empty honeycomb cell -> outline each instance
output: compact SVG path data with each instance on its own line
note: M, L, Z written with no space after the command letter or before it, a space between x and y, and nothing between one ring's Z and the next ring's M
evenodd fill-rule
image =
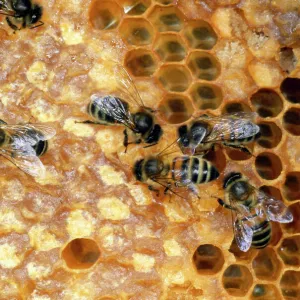
M272 122L261 122L257 124L260 128L260 134L261 134L257 141L258 144L263 147L268 149L276 147L279 143L281 141L282 135L281 129L274 123Z
M289 238L285 238L278 249L278 252L280 256L285 264L286 265L295 266L299 267L300 265L300 236L298 235L299 236L294 236Z
M213 164L218 170L220 172L224 171L226 166L226 158L221 148L217 148L212 151L209 151L206 155L205 153L204 158L213 163Z
M249 106L241 102L230 102L232 103L227 103L224 107L222 111L223 114L231 114L241 112L251 112L251 110Z
M151 44L154 34L154 30L152 26L146 19L140 18L125 18L121 23L119 29L120 34L124 41L126 41L128 44L133 45L139 46L144 45Z
M119 1L119 3L122 2L121 5L123 6L125 14L134 16L137 15L141 15L146 12L146 11L151 5L151 0L121 0L123 1Z
M212 84L204 83L195 83L192 87L190 92L193 100L196 107L203 110L208 109L216 109L219 107L222 102L223 98L223 94L221 88L216 85Z
M269 284L256 284L253 289L252 295L251 295L250 299L255 300L271 300L280 299L280 293L276 287L275 285Z
M179 35L178 34L170 33L163 33L159 35L154 43L154 48L156 52L160 57L163 61L170 62L174 62L183 60L185 57L187 52L186 47L183 41Z
M157 76L160 81L164 87L167 91L176 92L182 92L186 90L189 86L191 82L191 76L188 69L185 66L181 65L177 65L171 64L173 65L166 65L162 66L158 72Z
M280 283L281 291L283 296L286 300L290 300L299 299L300 297L300 287L299 289L300 281L300 271L294 271L290 270L285 272L281 278Z
M286 47L282 47L284 48L281 48L279 56L279 62L281 67L285 72L290 73L294 70L297 64L297 58L294 53L293 48Z
M277 279L280 273L281 268L281 264L275 252L272 248L265 248L260 250L259 250L257 255L252 262L252 266L257 278L264 280L267 280L272 281Z
M263 179L270 180L276 179L281 173L282 169L282 164L280 158L276 155L272 153L266 152L264 152L259 154L256 158L255 162L255 166L258 173Z
M286 179L284 184L283 191L285 196L288 201L292 201L300 199L300 172L291 172L286 175Z
M264 185L259 188L259 190L272 197L274 197L274 198L282 201L282 196L280 190L272 186L268 186Z
M149 18L152 23L157 29L160 32L173 31L178 32L183 28L184 24L184 17L180 10L176 8L178 7L172 6L163 7L159 6L155 6L149 15Z
M214 274L218 273L221 269L224 263L224 257L222 251L217 247L213 245L209 244L205 244L198 247L193 256L193 261L198 273L208 275Z
M202 51L193 51L189 56L187 60L187 63L192 72L196 78L204 80L210 81L214 80L219 76L221 68L219 61L212 55L206 52Z
M178 124L187 121L192 115L194 111L191 101L186 97L181 95L175 94L170 94L172 95L167 95L161 102L158 109L159 111L160 117L169 123L174 124Z
M237 149L233 149L228 147L226 148L226 152L228 156L231 160L237 161L241 161L248 160L250 157L251 159L251 154L241 151Z
M188 24L184 29L184 35L189 44L190 48L198 49L209 50L213 48L217 41L217 36L210 24L205 21L201 20L197 20Z
M99 248L97 244L94 240L85 238L78 238L69 242L66 246L62 251L61 255L65 262L67 266L71 269L87 269L94 265L100 257L100 252Z
M108 30L113 29L117 27L121 19L123 14L122 9L118 4L112 1L106 1L96 0L91 3L89 11L89 20L92 25L94 29L103 30Z
M227 293L233 296L242 297L240 296L245 296L252 285L253 281L253 278L250 272L246 266L237 264L233 264L228 267L223 274L222 280L224 288L226 289Z
M300 79L298 78L286 78L282 83L280 87L280 89L282 93L287 100L292 103L300 103Z
M291 223L281 224L281 225L284 230L285 231L292 234L296 233L300 233L300 202L299 202L289 206L289 210L292 212L293 216L293 220Z
M286 130L291 134L299 136L300 134L300 109L298 108L291 108L284 114L283 121L283 125Z
M254 93L251 97L251 101L257 112L260 116L264 118L269 117L275 117L282 111L283 107L283 102L281 98L275 91L268 89L261 89Z
M144 49L134 49L132 50L127 52L127 54L125 58L125 65L128 71L132 74L137 77L141 77L150 76L154 73L157 67L157 61L156 57L154 57L151 51Z

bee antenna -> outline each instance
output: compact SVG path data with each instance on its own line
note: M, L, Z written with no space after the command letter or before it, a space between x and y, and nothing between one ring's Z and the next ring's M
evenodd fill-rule
M178 139L175 140L175 141L170 144L160 152L156 155L159 156L157 157L162 156L163 153L168 149L178 142ZM167 153L170 154L175 152L177 151L172 151L174 152ZM165 153L164 155L166 155Z

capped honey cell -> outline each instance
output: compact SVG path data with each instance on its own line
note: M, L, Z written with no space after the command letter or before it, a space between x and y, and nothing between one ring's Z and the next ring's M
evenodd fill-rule
M279 62L281 67L286 73L290 73L296 68L297 64L297 58L294 52L293 48L286 47L282 47L284 48L281 48L279 56Z
M223 93L220 87L216 85L208 83L196 82L191 86L190 93L196 107L203 110L208 109L216 109L221 105L223 98Z
M157 76L159 80L167 91L176 92L182 92L188 89L189 86L191 82L191 76L189 71L185 66L172 64L168 65L167 64L162 66L159 70L157 74Z
M246 266L238 264L234 264L227 267L227 268L224 272L222 278L223 285L225 289L229 295L234 296L240 297L245 296L252 285L253 281L253 278L250 272Z
M159 56L163 61L170 62L174 62L181 61L186 57L187 51L186 46L182 39L178 34L172 33L162 33L157 36L157 38L153 45L154 49Z
M130 74L137 77L147 77L152 75L155 71L157 67L157 60L155 56L153 55L151 51L145 49L139 48L138 49L134 49L128 52L125 58L125 65Z
M209 275L218 273L221 269L224 263L224 259L222 251L217 247L213 245L209 244L203 244L205 245L200 245L195 252L193 256L193 261L196 268L199 274L204 274Z
M161 101L158 108L160 117L167 122L171 124L178 124L186 121L189 120L192 115L194 111L194 109L190 100L186 97L182 95L178 94L169 94Z
M160 6L154 6L152 10L149 15L149 18L151 22L154 26L159 32L164 32L169 31L178 32L183 28L184 24L184 16L180 10L177 7L173 6L168 6L164 7Z
M154 30L152 26L146 19L142 18L125 18L121 23L119 29L120 34L122 37L124 41L131 45L139 46L151 44L153 39L154 33L155 35Z
M113 29L117 27L122 17L123 13L122 9L116 2L112 1L106 1L96 0L91 3L89 11L89 20L91 24L94 29L103 30L108 30Z
M197 21L190 22L185 26L184 31L184 35L190 47L191 48L196 49L209 50L213 48L217 41L217 36L210 24L205 21L201 20L197 20Z
M191 52L189 56L188 55L187 63L190 69L196 78L209 81L213 81L214 80L219 76L221 69L220 63L218 61L214 56L206 52L202 51L193 51L195 52Z

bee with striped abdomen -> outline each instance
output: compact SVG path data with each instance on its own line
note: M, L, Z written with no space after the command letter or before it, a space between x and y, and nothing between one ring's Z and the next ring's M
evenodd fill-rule
M161 126L154 121L154 111L144 105L140 96L132 80L129 75L123 67L119 65L114 65L114 74L117 85L116 90L112 93L104 95L95 94L91 96L91 100L88 106L88 114L96 121L85 121L82 123L108 125L123 125L126 127L124 131L124 139L123 143L126 149L129 144L138 144L143 142L147 144L147 147L157 144L163 132ZM128 133L127 128L133 133L134 141L130 142L128 140Z
M293 215L282 202L258 190L248 183L248 179L244 177L241 173L230 173L225 177L223 187L225 190L225 201L218 199L218 202L223 206L231 210L234 216L233 223L234 233L237 245L242 251L246 252L251 246L254 248L263 248L267 246L271 239L272 233L271 221L282 223L288 223L293 221Z
M176 194L172 188L172 186L177 187L187 187L196 193L194 186L200 184L207 183L219 177L219 173L215 166L208 161L197 157L189 156L181 156L173 158L171 164L165 162L158 156L154 157L150 157L137 161L134 166L133 171L135 176L138 181L145 182L149 179L165 188L165 193L169 190ZM149 185L150 190L158 191L151 186L153 185Z
M54 129L45 125L39 124L14 125L10 125L1 120L0 119L0 154L9 160L26 173L32 176L39 177L43 177L45 174L45 168L39 158L42 155L47 151L48 145L48 139L52 138L56 133Z
M204 155L216 145L222 145L233 148L238 149L247 153L251 152L243 145L254 141L259 135L260 127L252 122L257 113L250 113L240 112L238 113L225 115L218 117L212 117L205 115L199 117L187 125L183 125L178 128L178 144L184 154L199 155Z

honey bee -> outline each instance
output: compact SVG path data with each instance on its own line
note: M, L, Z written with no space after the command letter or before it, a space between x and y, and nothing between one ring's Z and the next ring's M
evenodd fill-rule
M219 173L215 166L208 161L197 157L189 156L180 156L173 159L171 164L163 162L163 160L158 156L151 156L147 158L139 160L134 164L133 172L137 180L141 182L145 182L149 179L165 188L165 193L169 190L175 194L178 195L175 191L171 189L172 186L179 187L188 187L193 192L197 194L197 192L194 186L200 184L207 183L219 177ZM158 192L151 184L147 187L151 190Z
M39 158L41 156L47 151L48 145L48 139L52 138L56 133L54 129L45 125L39 124L14 125L10 125L0 119L0 154L9 160L24 172L35 177L44 177L45 173L45 168Z
M244 177L241 173L230 173L225 177L223 187L225 190L225 201L218 199L219 204L232 211L234 217L233 220L233 226L236 242L241 251L247 252L250 247L261 249L259 248L265 248L269 243L271 239L272 228L270 221L273 221L281 223L288 223L293 221L293 215L282 202L258 190L248 183L248 179Z
M108 125L123 125L126 127L124 131L124 139L123 143L126 151L129 144L138 144L142 142L149 144L145 147L149 147L157 144L163 132L161 126L154 122L154 112L152 109L145 106L132 80L126 70L120 65L116 65L114 68L114 73L117 84L117 88L115 92L109 95L104 95L95 94L91 96L91 100L88 106L88 114L96 120L94 121L85 121L81 123ZM133 133L135 141L130 142L128 140L128 135L127 128ZM126 100L122 100L124 96Z
M230 114L217 117L212 117L205 115L198 117L194 121L187 125L183 125L178 128L178 144L184 154L199 155L203 155L216 146L214 145L223 145L227 147L238 149L247 153L251 154L249 150L243 145L253 141L259 137L260 127L252 122L252 120L256 115L256 113L250 113L240 112L238 113Z
M6 18L7 24L15 31L20 30L27 27L30 29L36 28L45 24L40 20L42 16L43 11L41 6L37 4L33 4L30 0L0 0L0 14L8 16ZM22 23L20 28L14 23ZM14 22L10 19L13 18Z

